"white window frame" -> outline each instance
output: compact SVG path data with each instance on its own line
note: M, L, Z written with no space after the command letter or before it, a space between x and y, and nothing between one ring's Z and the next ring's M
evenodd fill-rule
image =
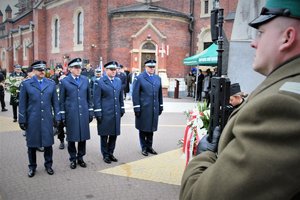
M210 17L211 10L213 9L213 2L212 0L208 0L208 8L208 13L205 13L205 1L207 1L207 0L201 0L201 5L200 18L203 18Z
M15 48L19 47L20 43L19 41L15 41L13 47L13 53L14 59L12 59L16 62L17 61L18 53L18 49Z
M83 51L84 49L83 50L84 38L84 13L82 8L80 7L81 8L77 8L74 13L73 18L74 31L73 38L73 50L76 51ZM78 44L78 16L81 12L82 20L82 40L80 44Z
M4 67L5 69L6 63L6 58L5 60L6 54L4 49L1 53L2 69Z
M53 15L51 26L51 34L52 32L51 36L52 36L51 44L52 50L51 48L51 53L60 53L60 47L59 49L60 45L60 19L56 14L54 17ZM55 46L55 33L56 29L55 25L56 25L55 23L57 19L57 46Z
M23 41L23 60L27 60L28 58L28 48L27 47L30 42L27 38L26 40Z

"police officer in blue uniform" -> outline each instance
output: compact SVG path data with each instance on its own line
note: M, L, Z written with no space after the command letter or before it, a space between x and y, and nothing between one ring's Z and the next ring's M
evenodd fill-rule
M112 162L116 162L118 161L113 155L115 147L117 136L120 135L120 128L121 118L125 113L123 96L122 83L120 79L116 75L116 70L118 66L118 62L112 61L104 65L106 73L103 77L95 82L94 87L94 111L97 121L98 135L100 135L101 149L101 154L102 152L104 162L109 164Z
M149 60L145 62L145 71L135 78L133 85L133 92L132 94L133 106L135 114L135 125L139 132L140 143L142 150L142 155L148 156L148 153L157 154L157 152L152 148L153 140L153 132L157 130L158 122L158 116L162 113L163 109L163 101L161 80L159 76L155 75L156 60Z
M90 81L91 95L93 99L93 93L94 83L101 78L102 74L101 76L101 68L96 68L95 70L95 74L91 79Z
M125 100L125 90L127 83L127 77L126 72L125 74L123 67L124 69L124 66L120 64L119 65L117 68L116 78L117 76L121 81L122 85L122 89L124 97Z
M53 160L52 157L53 152L52 145L54 144L53 123L53 116L58 123L60 121L59 104L54 81L45 78L45 73L46 61L35 61L32 65L35 75L31 78L24 81L21 84L19 107L19 127L26 132L26 141L28 149L29 167L28 177L34 177L37 165L36 162L36 150L40 147L44 147L44 158L45 160L44 165L47 172L50 175L54 174L52 167Z
M69 75L64 78L60 81L60 90L59 95L60 111L63 122L66 128L66 139L68 142L68 148L70 164L70 168L74 170L77 166L77 164L84 168L87 166L82 157L86 154L86 140L90 140L90 133L89 124L93 119L93 107L90 92L89 82L87 77L81 75L82 60L79 58L75 58L69 62L68 66L70 70ZM75 142L78 142L78 148L76 151Z

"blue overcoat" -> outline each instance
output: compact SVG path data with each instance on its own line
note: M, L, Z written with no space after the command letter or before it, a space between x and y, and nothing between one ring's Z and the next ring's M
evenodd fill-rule
M127 76L124 72L120 72L116 74L116 78L117 77L121 80L122 86L122 87L123 93L125 89L127 84Z
M54 144L53 123L54 117L53 112L55 116L55 120L60 120L58 99L56 90L56 86L54 81L43 78L43 83L40 87L36 77L34 76L33 78L25 80L21 84L19 102L19 123L23 123L27 124L26 135L26 141L28 147L48 147Z
M65 123L67 136L66 140L74 142L84 141L90 139L89 117L93 115L93 108L88 78L84 76L80 75L79 78L79 85L75 80L71 74L60 81L60 91L59 95L60 111L62 119L65 120L66 124Z
M121 80L115 76L114 81L114 85L106 75L95 81L94 88L94 111L95 117L102 117L102 121L101 124L97 124L98 131L98 135L104 136L105 135L120 135L120 131L121 113L125 113L123 96L122 85Z
M140 116L135 118L135 125L138 130L148 132L153 132L157 130L159 113L163 112L163 101L161 81L160 77L154 74L151 81L150 77L145 71L135 78L133 85L133 90L132 97L134 112L140 112Z

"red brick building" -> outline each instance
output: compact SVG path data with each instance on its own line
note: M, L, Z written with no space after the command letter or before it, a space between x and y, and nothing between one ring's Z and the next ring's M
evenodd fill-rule
M211 43L210 29L210 11L213 6L213 0L112 0L108 1L96 0L18 0L19 14L12 19L9 7L0 13L0 65L11 72L13 64L17 63L28 67L34 60L41 59L47 61L49 66L54 66L58 63L65 64L69 59L80 57L94 66L99 65L101 56L103 63L115 59L129 69L136 68L143 71L143 63L146 59L153 58L157 60L158 64L157 72L163 79L164 88L169 88L169 81L175 78L182 78L191 69L181 64L184 58L201 51ZM227 38L230 38L234 16L238 0L220 0L220 5L224 10L225 23L224 28ZM5 22L2 18L4 12L6 16Z

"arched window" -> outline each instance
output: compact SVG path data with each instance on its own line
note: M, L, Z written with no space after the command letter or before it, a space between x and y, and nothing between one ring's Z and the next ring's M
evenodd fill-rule
M6 69L6 61L5 61L5 51L3 50L2 53L0 54L1 55L2 69ZM2 55L1 54L2 54Z
M16 41L13 46L13 53L14 61L17 62L18 57L18 53L19 41Z
M58 46L58 19L55 19L54 26L54 47L57 48Z
M83 46L84 40L84 11L82 7L79 7L75 9L73 16L73 23L74 27L73 32L74 30L73 39L73 51L83 51L84 49L84 44Z
M155 44L151 42L148 41L146 42L145 43L141 45L141 57L140 70L143 71L145 70L145 66L144 65L145 61L152 59L156 59L156 53L157 49L155 48L157 48Z
M6 61L5 60L5 52L3 50L2 55L2 62Z
M83 19L82 12L79 12L77 16L77 44L82 44L83 40Z
M28 54L27 50L27 46L29 42L27 41L29 40L24 40L23 43L22 47L23 45L23 59L26 60L27 60L27 54Z
M51 53L59 53L60 51L59 47L60 45L60 19L58 15L54 15L52 19L51 29L51 33L52 37L51 46L52 48Z
M143 51L144 50L156 50L156 48L154 44L150 42L148 42L146 43L142 46Z

